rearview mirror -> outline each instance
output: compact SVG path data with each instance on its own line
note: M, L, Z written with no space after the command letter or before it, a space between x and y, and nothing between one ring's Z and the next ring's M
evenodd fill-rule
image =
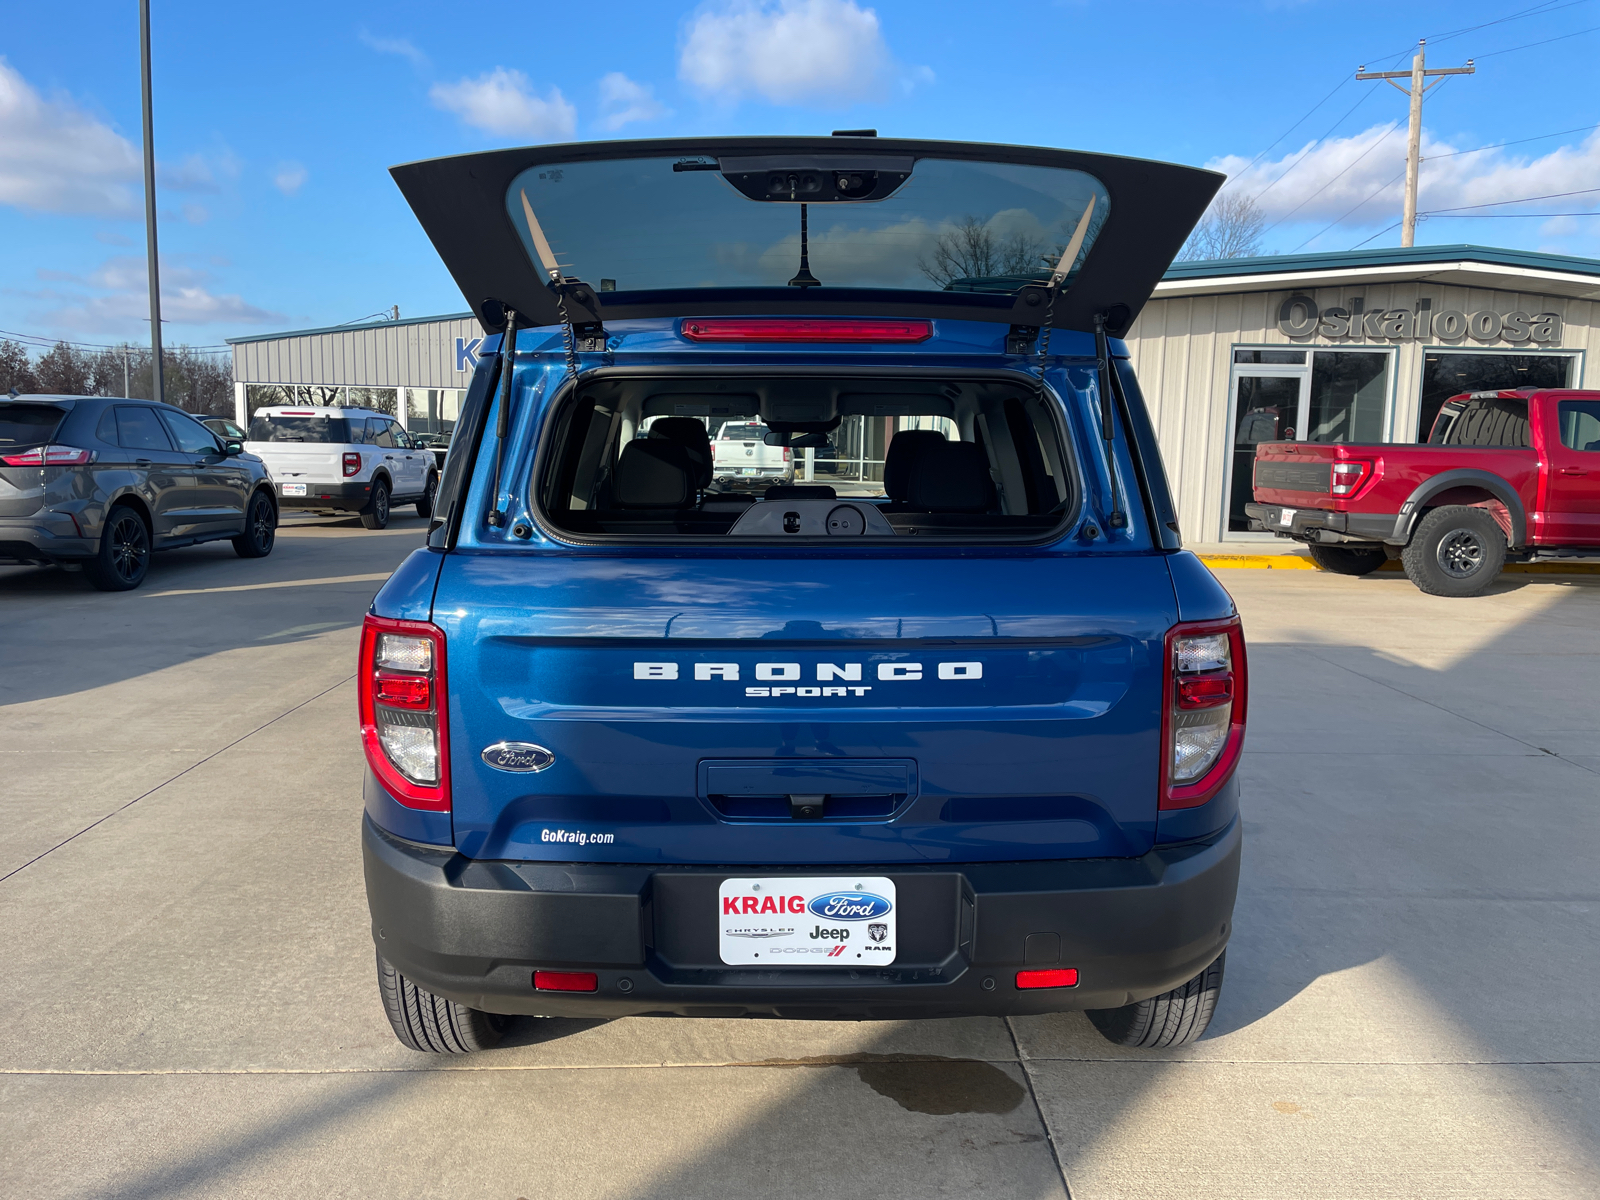
M814 448L822 448L830 445L828 435L824 433L796 433L768 432L763 439L765 445L799 449Z

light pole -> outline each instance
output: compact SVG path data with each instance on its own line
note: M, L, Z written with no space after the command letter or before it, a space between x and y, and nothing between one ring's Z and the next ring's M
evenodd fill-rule
M149 0L140 0L140 30L144 171L150 318L150 337L152 352L152 400L163 402L163 361L158 261L151 70Z

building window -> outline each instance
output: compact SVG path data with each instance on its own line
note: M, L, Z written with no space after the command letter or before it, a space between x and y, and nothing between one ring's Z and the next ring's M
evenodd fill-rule
M365 408L393 416L397 414L397 388L354 387L334 385L249 384L246 388L247 407L250 413L260 407L300 406Z
M1569 354L1524 354L1497 352L1440 352L1426 353L1424 362L1419 419L1416 434L1417 442L1427 441L1443 404L1453 396L1480 391L1495 391L1525 388L1562 388L1571 386L1574 356Z
M465 394L463 389L435 389L407 388L407 427L413 434L443 438L446 445L453 433Z

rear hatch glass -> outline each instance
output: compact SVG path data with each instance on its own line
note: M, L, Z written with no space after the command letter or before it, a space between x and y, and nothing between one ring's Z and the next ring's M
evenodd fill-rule
M64 410L53 405L12 403L0 406L0 449L24 448L50 443L65 414Z
M255 442L288 443L349 444L352 440L349 420L318 415L271 415L256 417L250 427L249 440Z
M803 376L700 379L685 377L594 376L549 417L537 490L546 522L560 535L624 539L827 536L964 538L970 540L1041 539L1066 521L1077 504L1077 475L1056 402L1024 383L1001 377L962 379L943 373L895 379Z

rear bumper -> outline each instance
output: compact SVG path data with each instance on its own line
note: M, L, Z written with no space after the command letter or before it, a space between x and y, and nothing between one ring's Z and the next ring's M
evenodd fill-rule
M306 496L284 495L285 484L280 482L275 485L280 509L335 509L345 511L359 511L367 505L372 487L370 482L306 483Z
M98 552L99 544L96 538L79 536L78 527L68 514L42 510L26 517L0 518L0 563L32 563L79 562L92 557Z
M1269 532L1303 541L1331 544L1350 543L1382 543L1404 545L1405 537L1397 532L1401 527L1401 514L1340 512L1311 508L1296 508L1280 504L1248 503L1244 507L1252 530ZM1288 522L1284 521L1284 513L1290 514Z
M728 868L480 861L392 837L363 817L363 845L367 892L378 952L423 988L484 1011L559 1016L681 1015L867 1019L1018 1014L1116 1007L1163 992L1193 977L1223 951L1231 931L1242 841L1238 820L1205 841L1158 848L1139 858L856 869L893 878L900 908L900 955L890 968L766 970L724 966L718 958L715 901L726 876L836 874L838 867ZM600 982L594 993L544 992L531 987L534 968L593 971ZM1060 965L1080 971L1075 988L1018 991L1017 970Z

